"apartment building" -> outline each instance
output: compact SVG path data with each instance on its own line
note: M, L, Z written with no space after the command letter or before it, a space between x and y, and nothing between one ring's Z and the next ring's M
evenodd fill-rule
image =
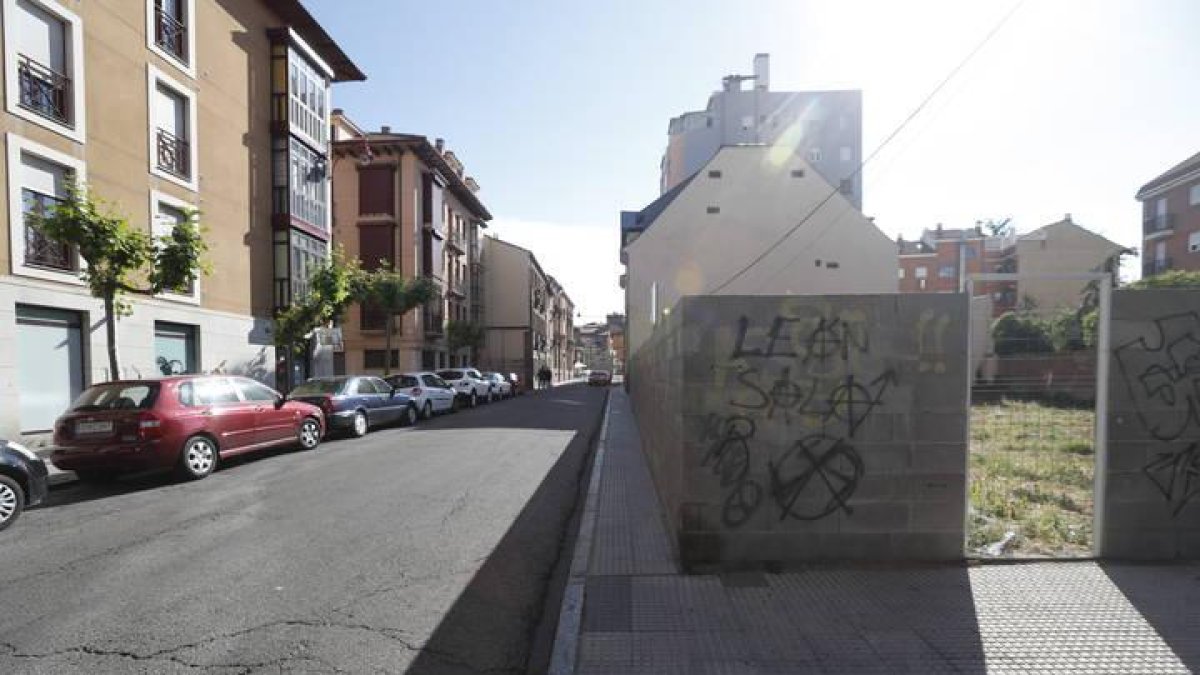
M615 356L608 323L589 323L582 325L579 329L579 358L588 370L603 370L610 373L614 372Z
M6 151L0 155L8 191L0 206L0 219L9 234L0 241L0 436L44 432L86 385L116 377L144 377L181 372L216 371L245 374L273 384L314 367L311 357L277 362L271 331L273 311L305 292L307 262L325 256L329 246L327 136L331 83L366 77L297 0L128 0L103 3L56 0L2 0L5 101L0 123ZM71 181L82 182L137 227L164 234L190 209L200 210L212 271L183 292L152 298L132 296L132 312L117 325L123 373L107 372L102 303L90 296L80 277L82 263L74 250L46 238L27 222L26 214L62 200Z
M481 186L465 172L463 164L441 139L394 132L386 126L376 132L363 131L340 110L334 113L333 171L334 199L334 241L369 271L384 265L406 276L430 278L439 289L439 297L425 307L394 319L394 335L390 369L417 370L469 365L471 354L467 347L450 351L445 328L449 321L482 323L481 250L480 234L492 216L477 196ZM349 312L342 327L343 350L337 358L340 371L382 373L387 359L384 328L389 317L371 306L354 306Z
M720 91L712 93L704 110L687 112L671 119L668 128L668 144L660 165L660 193L666 193L701 169L724 145L767 144L775 147L777 156L801 155L831 186L836 186L857 210L862 208L863 184L857 170L862 158L862 96L859 90L809 91L770 91L770 55L758 53L753 60L753 75L726 75Z
M551 308L547 331L547 339L549 346L549 365L555 382L567 380L573 376L575 359L574 304L562 285L554 277L548 276L548 290Z
M1169 169L1141 187L1136 196L1143 208L1142 247L1143 276L1151 276L1170 270L1200 271L1200 152Z
M607 314L606 321L612 345L614 363L613 364L613 373L618 374L623 373L627 357L625 343L625 315L618 313Z
M1011 233L1000 236L985 235L980 226L961 229L944 228L940 223L936 228L926 228L919 239L909 242L900 237L896 243L900 262L899 287L900 292L961 292L966 290L969 276L980 273L1019 273L1018 280L977 282L970 287L976 296L989 296L994 316L1019 308L1048 313L1077 306L1087 282L1038 278L1054 274L1112 271L1125 248L1079 225L1067 214L1063 219L1021 235Z

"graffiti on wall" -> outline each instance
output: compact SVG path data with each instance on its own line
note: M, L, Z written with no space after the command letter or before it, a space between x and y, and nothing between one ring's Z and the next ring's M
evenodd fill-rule
M1153 322L1152 335L1134 338L1114 349L1115 360L1140 424L1153 440L1166 444L1187 437L1200 437L1200 312L1184 312L1161 317ZM1200 451L1196 442L1182 448L1161 451L1143 467L1143 472L1163 496L1176 517L1200 491Z
M706 449L700 465L712 471L723 491L722 522L729 527L741 526L768 503L779 520L815 521L837 513L853 514L849 501L867 469L853 442L867 420L886 403L888 391L897 383L896 373L873 360L866 317L856 313L813 312L803 316L778 316L759 326L743 315L733 330L733 347L726 360L712 367L725 375L724 386L718 386L719 410L707 414L701 436ZM757 437L766 428L776 441L771 452ZM779 436L793 439L779 446Z

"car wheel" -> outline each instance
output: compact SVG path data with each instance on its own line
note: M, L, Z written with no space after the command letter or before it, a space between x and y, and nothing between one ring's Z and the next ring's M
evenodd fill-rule
M321 427L319 422L314 417L306 417L301 421L298 431L298 439L299 445L302 450L310 450L315 448L321 443Z
M212 439L205 436L193 436L184 443L180 456L178 467L178 473L184 478L190 480L200 480L211 474L215 468L218 460L218 450L216 444Z
M81 469L75 471L76 477L82 482L90 484L105 484L116 480L117 474L111 470L93 469Z
M402 421L405 426L415 426L419 418L419 416L416 406L409 404L411 405L406 406L404 416Z
M430 401L426 401L423 407L422 413L422 417L427 420L432 418L434 414L433 411L432 405Z
M355 437L361 437L367 434L369 430L369 423L366 414L362 410L355 413L351 429L351 434Z
M25 494L20 484L14 479L5 475L0 475L0 532L10 526L23 512L25 505Z

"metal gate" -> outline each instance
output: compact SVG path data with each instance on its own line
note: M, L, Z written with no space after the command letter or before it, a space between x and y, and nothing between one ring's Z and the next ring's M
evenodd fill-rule
M1064 274L972 274L965 287L972 304L968 348L970 395L966 553L968 557L999 558L1074 558L1095 556L1100 549L1098 537L1103 514L1107 365L1109 321L1112 280L1108 273Z

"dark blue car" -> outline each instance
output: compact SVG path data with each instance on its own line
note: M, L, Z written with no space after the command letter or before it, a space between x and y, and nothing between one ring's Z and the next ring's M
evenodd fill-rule
M17 443L0 439L0 532L10 526L21 514L26 507L36 505L47 496L47 469L43 461L31 451Z
M327 427L331 431L347 432L356 437L362 437L373 427L399 423L406 425L416 424L418 412L415 402L406 394L394 388L378 377L368 376L338 376L332 377L312 378L294 388L286 398L316 405L325 413Z

